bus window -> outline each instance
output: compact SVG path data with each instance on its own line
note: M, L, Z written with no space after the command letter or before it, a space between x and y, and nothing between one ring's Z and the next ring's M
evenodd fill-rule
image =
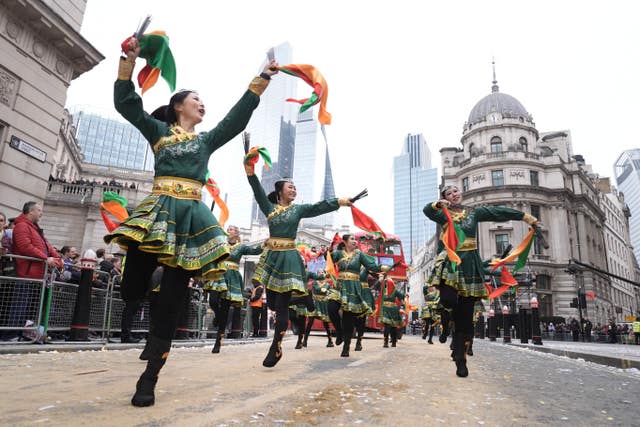
M384 252L385 254L394 255L401 255L401 249L400 244L396 243L385 243L384 248Z
M381 256L380 258L379 256L379 264L382 265L388 266L390 267L394 265L394 258L390 257L385 257Z

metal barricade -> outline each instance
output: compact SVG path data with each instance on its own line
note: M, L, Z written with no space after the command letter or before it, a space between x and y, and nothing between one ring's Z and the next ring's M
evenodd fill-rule
M33 263L43 263L44 276L40 279L21 278L13 276L0 276L0 335L2 344L13 343L20 341L25 342L39 342L43 335L43 327L41 326L44 291L46 282L45 278L51 276L44 260L35 258L9 254L1 257L3 266L18 260L23 260Z

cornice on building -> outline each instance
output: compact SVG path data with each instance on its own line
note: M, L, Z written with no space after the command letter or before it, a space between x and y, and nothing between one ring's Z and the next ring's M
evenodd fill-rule
M43 2L36 0L4 0L0 9L0 35L16 46L21 53L42 65L45 69L68 85L70 81L92 68L104 59L103 55L76 31L54 11Z

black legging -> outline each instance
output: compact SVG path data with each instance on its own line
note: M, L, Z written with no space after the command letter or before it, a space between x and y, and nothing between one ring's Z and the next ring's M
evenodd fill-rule
M336 337L340 337L343 335L342 326L342 322L341 317L339 311L341 307L341 302L333 300L328 300L328 315L334 328L336 332Z
M355 313L347 311L343 311L342 318L342 327L343 337L345 345L345 348L348 348L353 333L357 315Z
M267 304L270 310L274 311L276 316L275 318L274 335L272 343L272 347L277 347L286 332L289 320L289 308L292 293L290 291L281 293L268 289L267 290Z
M363 337L365 328L366 316L362 315L362 316L356 318L355 321L355 325L357 333L357 339L361 339Z
M178 317L182 310L191 273L181 268L174 268L165 265L160 290L154 302L151 306L151 322L150 329L155 336L164 340L171 341L175 332ZM136 301L142 299L147 291L150 278L157 265L156 255L139 250L137 244L130 244L127 251L127 259L121 286L121 293L125 301Z
M397 341L397 331L398 331L397 327L391 325L385 324L384 327L384 337L385 343L389 341L389 336L391 337L391 341L394 346Z
M220 334L224 334L226 330L228 319L229 310L231 305L231 301L226 299L222 297L222 293L218 291L209 291L209 304L214 312L217 326L218 326L217 333Z
M477 298L473 297L458 297L457 305L454 306L452 314L452 318L454 322L455 332L468 337L473 335L474 329L473 322L474 306Z

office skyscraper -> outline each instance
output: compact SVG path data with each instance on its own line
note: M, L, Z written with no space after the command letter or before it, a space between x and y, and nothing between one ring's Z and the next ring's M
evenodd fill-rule
M316 118L316 111L312 108L298 115L295 137L296 144L294 160L293 175L297 190L297 203L314 203L323 199L335 197L335 193L329 156L328 146L320 130L320 126ZM322 226L335 224L335 214L334 212L317 217L305 219L304 224Z
M148 171L154 171L154 157L149 144L139 131L131 124L109 117L105 114L83 111L79 106L71 109L74 124L77 130L76 138L84 156L85 162L98 165Z
M295 121L299 104L284 102L288 98L295 98L298 79L280 73L272 79L266 92L261 98L259 105L253 113L246 130L251 134L251 146L263 146L267 148L273 162L273 167L266 171L262 168L255 168L257 173L266 192L273 191L273 184L278 178L292 175L295 144ZM264 216L260 212L254 200L253 194L243 174L234 173L230 177L228 187L221 190L228 195L227 202L231 215L230 222L242 227L249 227L252 221L258 219L264 223ZM292 62L292 47L286 42L274 47L275 59L281 64L288 64ZM229 158L241 158L241 144L230 144L225 149L234 156Z
M624 199L630 211L629 225L630 237L636 259L640 264L640 149L626 150L621 154L615 163L614 170L618 189L624 194Z
M438 182L437 169L431 167L431 153L422 134L413 135L409 133L404 139L402 153L394 159L394 230L403 243L405 257L408 263L418 249L430 239L435 232L435 224L423 215L422 210L426 203L431 202L438 199Z

